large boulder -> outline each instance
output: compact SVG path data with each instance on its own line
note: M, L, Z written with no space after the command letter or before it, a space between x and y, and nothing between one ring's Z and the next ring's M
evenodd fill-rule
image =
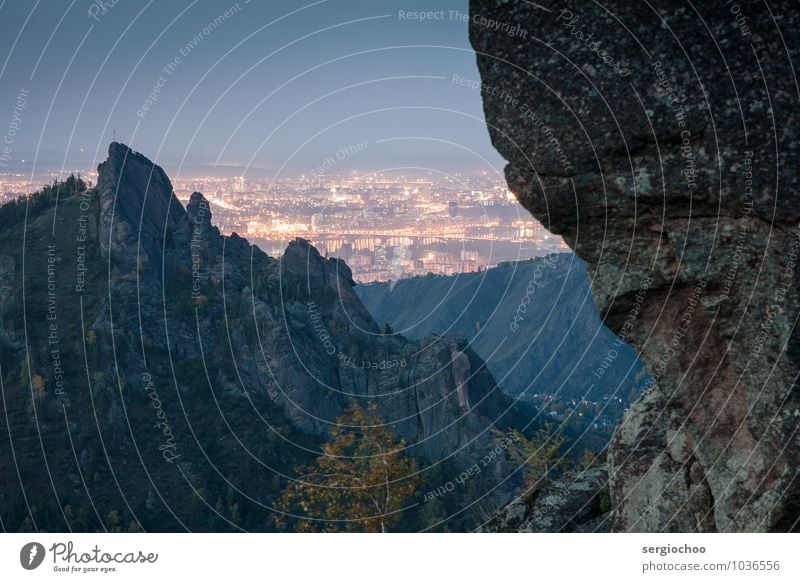
M614 530L625 531L783 531L797 529L800 512L798 425L800 402L796 381L800 364L797 318L800 305L796 269L800 249L798 185L800 94L791 57L800 47L794 31L800 24L800 14L789 0L766 4L635 2L615 0L601 4L569 1L518 2L471 0L471 41L478 55L486 120L493 143L508 162L505 177L522 204L552 231L561 235L589 265L595 301L608 326L640 353L655 381L649 392L632 407L611 444L609 458Z

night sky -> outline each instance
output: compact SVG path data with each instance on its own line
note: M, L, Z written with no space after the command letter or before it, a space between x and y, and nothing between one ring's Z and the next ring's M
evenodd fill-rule
M467 33L467 0L426 2L322 0L318 2L198 0L192 2L101 0L0 0L0 125L17 120L11 159L22 166L101 162L114 135L173 172L186 172L202 164L241 165L286 172L312 170L344 147L367 144L341 162L340 168L376 169L397 166L417 166L451 170L503 166L488 140L478 89L453 82L453 77L477 81L478 75ZM400 11L444 10L444 19L422 22L401 17ZM24 109L15 111L19 94L25 90Z

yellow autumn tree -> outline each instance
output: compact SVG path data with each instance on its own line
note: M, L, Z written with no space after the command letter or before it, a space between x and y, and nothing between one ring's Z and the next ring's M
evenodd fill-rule
M23 383L30 382L33 396L37 402L43 400L47 395L46 381L41 375L31 372L28 358L24 358L20 372L20 378Z
M331 440L322 447L323 453L312 466L296 468L297 478L286 487L279 500L278 507L281 511L300 517L294 523L296 531L340 531L385 532L400 520L402 511L416 492L421 483L415 459L402 453L406 445L402 440L396 441L379 414L377 406L371 405L365 409L354 403L337 420L337 424L331 431ZM281 528L287 525L287 516L279 516L276 521Z
M39 401L43 400L47 394L46 385L45 379L39 374L34 374L31 378L31 385L33 389L34 393L36 397Z

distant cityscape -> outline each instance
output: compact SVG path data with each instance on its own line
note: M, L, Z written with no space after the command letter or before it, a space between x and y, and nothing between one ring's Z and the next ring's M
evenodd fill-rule
M522 260L568 249L562 239L550 233L522 208L499 175L487 172L468 174L350 172L342 175L325 175L313 173L271 180L242 177L191 176L172 179L176 195L185 204L194 191L202 192L210 202L214 223L225 234L238 233L272 256L279 257L290 241L299 236L311 241L324 256L342 258L349 265L357 282L387 281L428 274L445 275L479 271L506 261ZM23 174L0 174L0 192L5 201L36 190L64 174L54 174L33 181ZM81 175L94 184L98 176L93 171Z

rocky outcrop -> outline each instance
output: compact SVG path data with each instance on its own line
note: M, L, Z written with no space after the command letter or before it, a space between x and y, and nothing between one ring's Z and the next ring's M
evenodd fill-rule
M561 235L589 266L594 297L607 325L640 353L656 384L634 405L617 432L609 453L613 529L620 531L783 531L797 529L800 516L800 449L798 445L800 344L797 260L800 253L798 145L799 95L792 58L800 48L792 31L800 24L800 13L785 0L770 5L715 3L679 6L669 2L646 3L611 1L602 5L568 1L518 2L471 0L471 41L477 53L487 123L493 144L507 160L506 178L520 202L550 230Z
M266 329L281 329L282 338L272 338L264 344L278 352L273 369L284 381L278 382L276 399L299 425L318 432L325 432L348 401L354 398L376 400L395 432L409 443L411 451L432 460L440 460L461 449L474 451L492 443L489 427L508 425L503 415L514 406L502 394L482 361L457 338L430 338L421 345L409 342L399 335L383 334L354 291L355 284L349 267L340 259L324 259L308 241L298 239L289 244L280 262L283 312L294 319L281 327L276 321ZM465 402L479 403L474 409L463 406Z
M557 479L546 481L524 495L516 498L490 519L480 530L486 532L555 533L580 533L607 532L609 528L609 508L608 475L606 465L578 471L570 471L560 475Z
M188 226L184 209L174 194L170 180L162 169L142 155L117 142L110 144L108 159L98 167L98 180L97 187L101 210L99 230L99 241L103 252L112 256L116 265L123 273L148 267L153 262L160 264L164 238L169 234L186 234Z

